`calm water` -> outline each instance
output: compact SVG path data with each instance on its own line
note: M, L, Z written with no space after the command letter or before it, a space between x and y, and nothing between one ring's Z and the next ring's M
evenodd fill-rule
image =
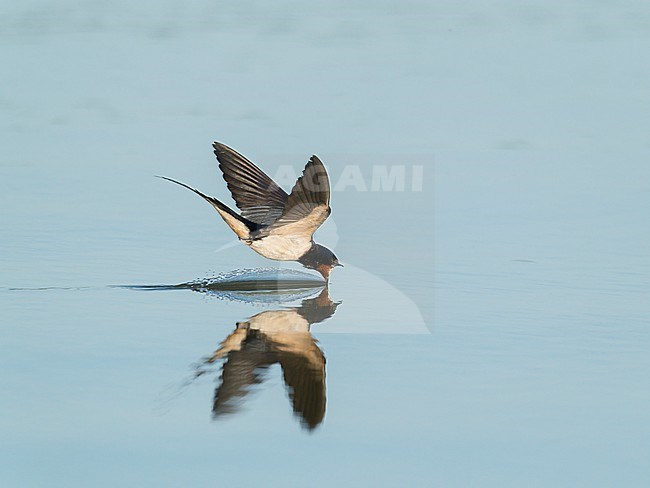
M641 54L650 49L650 9L642 2L567 6L563 1L524 6L502 1L464 5L428 3L331 3L307 6L288 2L213 6L212 2L51 5L37 1L0 5L0 52L4 66L0 91L0 311L0 485L5 486L333 486L647 486L650 482L650 223L650 141L648 134L650 67ZM346 264L335 270L328 290L306 286L292 293L225 290L202 286L224 273L273 265L238 244L215 212L193 194L152 176L159 174L177 178L231 203L209 145L215 139L235 147L275 176L299 171L314 152L327 164L334 186L332 217L315 236ZM373 172L397 167L405 175L403 191L373 191Z

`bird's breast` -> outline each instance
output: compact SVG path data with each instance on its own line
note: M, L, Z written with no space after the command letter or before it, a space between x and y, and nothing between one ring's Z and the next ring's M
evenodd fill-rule
M248 244L254 251L267 258L275 260L288 261L293 261L297 260L301 257L310 249L312 244L311 239L305 239L304 237L290 236L284 236L270 235L259 239L250 241Z
M258 330L267 335L271 335L281 333L305 333L309 332L309 322L294 309L288 310L280 310L266 311L258 314L252 317L248 320L249 328L253 330Z

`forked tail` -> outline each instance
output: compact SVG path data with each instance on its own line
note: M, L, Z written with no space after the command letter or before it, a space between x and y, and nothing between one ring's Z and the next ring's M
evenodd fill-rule
M197 194L213 206L229 226L237 235L241 239L248 239L251 232L258 229L259 225L243 217L215 198L211 197L188 185L173 179L163 176L156 175L156 177L166 180L181 186Z

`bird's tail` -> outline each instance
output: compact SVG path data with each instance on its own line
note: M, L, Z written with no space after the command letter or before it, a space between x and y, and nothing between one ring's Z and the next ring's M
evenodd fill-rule
M176 180L163 176L155 176L157 177L174 183L192 191L201 197L213 206L229 226L237 235L241 239L247 239L250 237L250 233L258 227L255 223L238 214L226 205L215 198L208 196L196 189Z

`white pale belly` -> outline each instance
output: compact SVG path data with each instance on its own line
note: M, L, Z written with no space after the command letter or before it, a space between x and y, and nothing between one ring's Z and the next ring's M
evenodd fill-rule
M248 321L250 329L257 330L267 335L271 335L279 333L305 333L309 332L309 322L296 311L292 310L284 310L266 311L251 317Z
M305 254L311 247L312 243L310 239L306 239L302 237L270 235L261 239L252 241L249 245L254 251L267 258L275 260L288 261L295 261Z

